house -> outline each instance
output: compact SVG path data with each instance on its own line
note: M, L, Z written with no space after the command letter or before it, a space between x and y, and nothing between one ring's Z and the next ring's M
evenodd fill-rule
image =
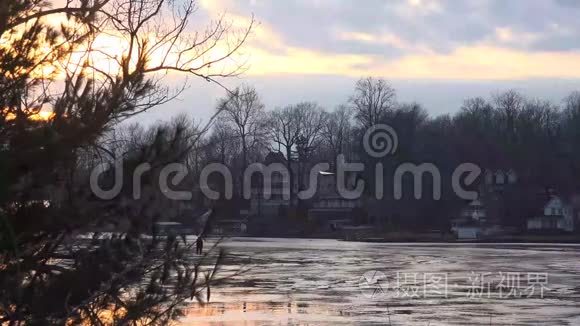
M483 228L487 218L487 213L482 203L478 198L469 203L461 212L459 217L451 220L451 231L455 234L458 239L465 240L475 240L480 238L483 232Z
M472 201L463 209L462 209L459 217L451 220L451 230L456 236L457 240L478 240L487 237L492 237L500 234L504 231L500 226L489 218L484 204L480 198Z
M343 225L348 225L353 223L353 210L361 205L358 200L351 200L345 199L339 196L327 196L317 199L312 203L312 207L308 211L308 220L318 225L327 225L330 230L335 230L339 228Z
M335 173L324 171L320 171L317 177L317 189L308 211L308 220L322 231L336 231L344 226L353 224L353 210L361 206L360 199L348 199L341 197L337 190L337 179ZM351 189L354 187L356 174L347 174L345 187Z
M504 170L500 169L492 170L487 169L484 173L484 180L487 187L499 188L517 183L518 179L517 175L514 170L510 169Z
M552 195L546 203L544 204L542 209L537 216L532 217L527 220L527 230L533 232L574 232L575 216L575 211L571 202L568 201L559 196Z
M281 216L287 209L291 201L283 195L289 188L289 179L278 173L259 173L261 174L252 176L250 207L249 214L261 218L268 218ZM270 152L265 158L263 164L267 166L271 164L278 163L282 164L286 167L287 161L283 154L279 152ZM271 183L270 194L269 198L264 198L264 184ZM297 186L297 181L294 179L294 190Z
M215 235L228 236L242 236L248 234L248 226L250 217L249 214L249 210L245 209L240 209L237 213L225 212L225 214L221 214L215 219L211 221L211 233Z
M310 165L299 166L297 162L293 162L289 165L293 173L292 187L293 193L292 199L289 198L290 180L287 169L288 164L284 155L279 152L270 152L265 158L263 162L265 173L255 173L252 177L250 204L248 214L249 228L251 232L272 234L272 232L289 232L293 227L295 232L301 232L300 226L291 219L296 218L306 224L301 227L312 227L313 231L332 232L338 230L344 225L353 225L353 210L360 206L360 201L356 199L346 199L338 193L337 176L334 172L326 171L319 171L311 181L312 175L309 169ZM347 172L345 176L345 188L353 190L356 180L356 174ZM313 194L310 198L299 198L298 194L303 190L309 190L311 186L315 188ZM277 171L267 168L276 162L279 167L283 167L285 171ZM263 197L266 189L270 192L268 198ZM264 188L269 184L269 189Z
M212 233L217 235L238 236L245 235L247 232L247 220L241 219L221 219L216 221L213 227Z
M178 236L192 234L194 233L193 229L185 227L183 224L177 222L167 221L159 222L154 223L153 228L152 234L162 236L167 236L171 235Z

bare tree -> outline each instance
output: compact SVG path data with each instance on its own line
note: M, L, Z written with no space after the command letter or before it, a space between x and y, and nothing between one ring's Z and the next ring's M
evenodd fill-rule
M292 154L292 150L296 144L299 134L299 119L293 106L288 106L276 109L270 113L269 122L269 131L274 144L280 152L284 153L287 159L291 159Z
M514 141L515 136L516 132L515 127L516 120L519 114L522 110L525 104L525 98L518 92L514 90L509 90L503 93L493 94L493 101L495 105L496 110L505 123L505 131L510 140L510 141Z
M573 92L564 98L565 107L567 108L570 107L580 107L580 91L573 91Z
M318 150L323 140L322 136L322 132L327 116L326 112L314 102L302 102L295 105L296 115L299 120L298 138L295 150L297 165L297 177L299 190L304 189L306 179L305 174L308 169L308 164L310 164L314 155Z
M345 148L348 143L352 127L351 124L352 111L347 105L340 105L337 109L329 114L322 129L322 137L331 150L333 158L345 151Z
M562 114L562 124L565 131L573 133L577 141L580 140L580 128L577 127L580 125L580 91L574 91L563 100L564 104Z
M461 109L464 113L473 114L479 114L483 112L487 114L493 110L493 108L484 98L480 97L477 97L473 98L469 98L465 100L461 108Z
M529 131L525 128L533 128L541 135L547 138L550 138L555 136L560 126L560 114L559 107L550 101L538 99L527 100L523 107L519 116L516 122L517 129L525 126L524 130L517 130L520 135L524 134Z
M274 146L286 156L286 163L289 174L290 190L290 205L292 205L295 191L294 185L295 179L295 174L292 168L293 151L299 139L300 123L300 119L294 106L286 106L286 107L276 109L270 113L269 124L269 130L272 140Z
M260 143L265 133L265 115L264 107L255 89L252 87L245 85L237 88L225 98L221 100L218 106L218 110L223 110L225 117L225 121L231 126L238 137L242 148L242 171L248 165L248 151L256 145Z
M301 102L294 106L295 113L298 120L298 142L303 152L305 151L304 155L308 156L308 153L310 153L317 149L322 140L322 132L327 116L326 112L314 102Z
M469 98L465 100L458 114L454 117L456 128L465 128L465 132L469 132L477 137L479 137L482 142L493 137L495 132L499 126L497 124L498 113L490 103L485 99L481 97L474 98Z
M322 131L326 118L326 112L315 103L311 102L303 102L275 110L271 113L270 120L270 133L272 137L274 145L285 154L287 161L287 165L289 172L291 188L291 200L295 191L294 186L296 182L296 177L301 178L300 165L296 171L293 162L304 163L313 152L320 144L322 140Z
M224 165L231 166L233 159L239 152L237 151L239 142L239 138L231 128L230 126L221 121L217 121L213 126L211 135L208 141L208 146L205 147L211 154L209 155L212 159L217 161Z
M372 77L360 78L356 83L354 93L349 100L353 108L355 117L362 128L368 128L380 122L385 117L386 113L394 108L396 103L396 93L394 88L384 79L376 79Z

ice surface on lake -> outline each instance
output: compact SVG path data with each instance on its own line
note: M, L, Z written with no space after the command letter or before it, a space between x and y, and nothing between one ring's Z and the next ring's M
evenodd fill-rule
M243 238L232 238L223 243L229 255L222 271L222 277L243 267L251 269L212 291L212 302L204 307L193 306L183 321L183 325L444 325L580 325L580 245L524 244L384 244L347 242L331 240ZM545 275L549 278L541 296L538 286L533 294L529 286L530 276ZM386 278L373 283L364 278L367 272L383 274ZM431 283L433 275L446 276L446 282ZM474 275L483 275L484 282L479 283ZM380 283L380 291L370 291Z

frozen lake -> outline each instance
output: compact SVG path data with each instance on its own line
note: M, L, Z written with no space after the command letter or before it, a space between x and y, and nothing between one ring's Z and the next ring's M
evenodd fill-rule
M520 244L385 244L346 242L333 240L232 238L222 244L228 251L230 257L222 270L222 277L243 267L250 269L242 275L232 278L228 284L212 290L212 302L204 307L193 307L182 321L184 325L440 325L580 325L580 245Z

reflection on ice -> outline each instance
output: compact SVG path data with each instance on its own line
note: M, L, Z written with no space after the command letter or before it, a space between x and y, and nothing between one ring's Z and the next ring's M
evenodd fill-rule
M211 304L192 307L183 321L184 325L439 325L569 325L580 324L580 253L576 245L492 244L381 244L345 242L332 240L268 239L236 238L223 243L230 254L222 273L234 271L243 265L251 269L246 273L232 278L227 284L215 289ZM361 277L370 271L378 271L385 277L370 286L381 285L381 295L370 296L361 291ZM546 275L545 292L540 296L539 288L529 296L529 283L536 274ZM434 289L426 275L445 275L445 291L426 292ZM474 285L482 280L474 276L485 275L481 284L482 293L474 292Z

